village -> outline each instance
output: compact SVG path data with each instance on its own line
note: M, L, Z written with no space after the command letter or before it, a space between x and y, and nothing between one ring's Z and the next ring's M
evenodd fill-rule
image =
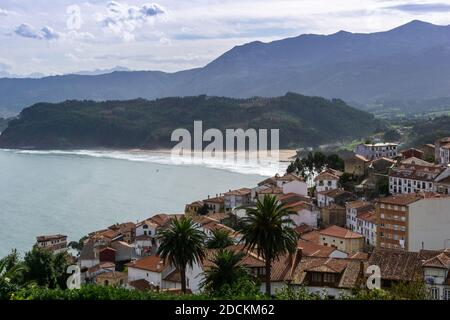
M352 156L346 157L344 171L325 167L309 181L295 171L264 179L254 186L246 186L236 190L226 190L222 194L206 195L204 199L187 204L183 214L157 214L137 222L125 222L112 225L103 230L93 231L84 238L75 261L81 270L82 283L91 283L103 286L114 285L136 290L148 290L177 293L181 291L181 273L166 260L157 255L160 244L159 234L170 225L173 220L186 216L193 220L197 228L213 239L217 230L227 233L232 241L226 249L245 254L242 261L255 278L263 279L265 272L265 260L255 252L243 249L242 234L238 231L239 220L245 217L248 209L268 196L275 197L278 203L289 210L298 238L296 250L273 261L270 280L273 290L279 290L286 286L306 288L310 293L323 292L330 298L339 298L365 283L370 275L367 270L370 265L379 267L381 274L381 288L389 288L395 284L419 281L425 283L433 300L450 300L450 136L423 146L402 150L394 143L364 143L357 146ZM190 293L200 293L202 276L211 267L216 248L208 248L205 259L186 269L186 285ZM37 246L57 253L69 248L66 235L37 236ZM264 293L264 282L260 290Z

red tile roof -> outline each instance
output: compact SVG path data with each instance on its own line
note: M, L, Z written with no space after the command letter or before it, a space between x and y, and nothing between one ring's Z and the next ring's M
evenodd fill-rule
M167 266L163 260L158 256L149 256L130 262L125 265L130 268L135 268L159 273L163 271Z
M324 235L329 236L340 238L351 239L363 238L364 237L360 234L344 228L337 226L333 225L323 230L319 231L320 235Z

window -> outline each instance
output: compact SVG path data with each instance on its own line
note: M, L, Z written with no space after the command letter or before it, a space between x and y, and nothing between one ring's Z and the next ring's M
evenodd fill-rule
M439 294L440 292L439 288L435 287L431 288L430 289L431 298L434 300L439 300Z
M445 289L444 292L444 299L446 300L450 300L450 289Z
M324 282L327 283L333 283L335 282L335 278L334 274L326 273L324 275Z
M323 282L322 281L322 275L319 273L313 272L311 275L311 281L317 283Z

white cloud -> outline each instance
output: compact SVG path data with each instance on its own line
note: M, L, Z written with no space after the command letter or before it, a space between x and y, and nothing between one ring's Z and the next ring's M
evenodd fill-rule
M51 28L47 26L43 27L41 30L37 30L31 25L25 23L16 27L14 33L22 37L43 40L55 40L59 38L60 36L58 32Z
M135 40L135 31L147 24L153 24L156 18L162 16L166 15L167 11L161 6L155 3L149 4L145 4L140 7L119 3L115 1L112 1L107 4L107 9L108 13L105 15L100 14L98 17L104 27L115 34L121 37L125 41L131 41Z
M43 39L50 40L54 40L59 38L60 36L58 32L57 32L53 29L47 26L46 26L41 29L41 35Z
M10 12L4 9L0 8L0 16L7 16L9 13Z

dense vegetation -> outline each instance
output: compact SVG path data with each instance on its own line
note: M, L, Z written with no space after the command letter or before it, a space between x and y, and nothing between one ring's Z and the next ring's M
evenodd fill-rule
M308 97L288 92L284 97L240 99L201 96L180 98L168 98L151 101L141 99L126 101L95 102L91 101L67 101L59 104L39 103L23 110L18 119L12 120L0 138L0 146L11 148L94 148L98 147L113 148L146 148L171 147L176 143L170 141L172 131L177 128L185 128L192 132L194 120L203 120L203 130L210 128L217 128L223 131L228 128L280 129L280 147L316 146L327 143L366 136L383 126L368 113L350 107L340 100L328 100L317 97Z
M408 138L407 144L413 146L417 146L422 145L428 143L434 143L437 139L445 137L450 136L450 116L444 116L440 117L426 120L417 121L412 124L411 132Z

